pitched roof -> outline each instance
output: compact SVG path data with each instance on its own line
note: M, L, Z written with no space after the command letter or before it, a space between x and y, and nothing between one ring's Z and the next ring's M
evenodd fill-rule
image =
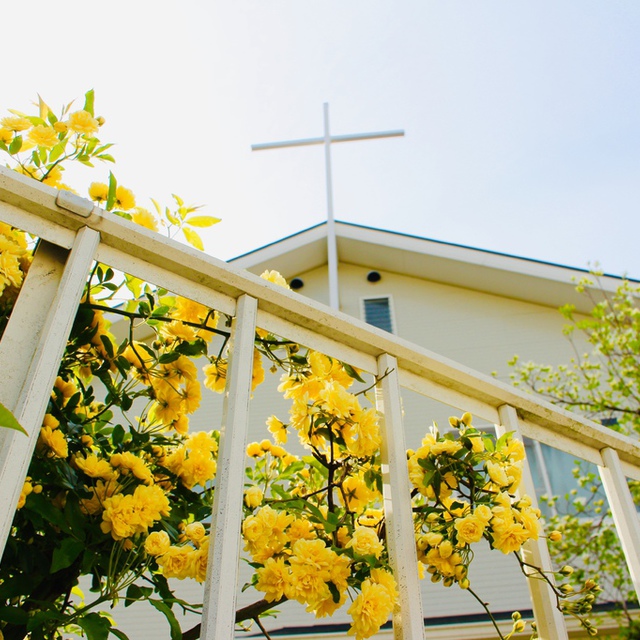
M574 303L578 310L586 312L591 306L585 297L575 293L575 282L589 274L587 270L405 234L345 222L335 221L339 262L426 279L446 284L555 307L568 303ZM233 264L258 274L267 269L276 269L288 279L327 264L327 226L326 221L232 259ZM600 279L600 285L606 291L613 291L621 282L621 277L605 274Z

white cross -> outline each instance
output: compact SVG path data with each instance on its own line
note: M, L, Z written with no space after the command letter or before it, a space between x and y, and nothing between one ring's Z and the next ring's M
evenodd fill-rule
M325 154L326 188L327 214L327 240L329 284L329 306L335 309L339 309L338 273L338 262L332 189L331 159L330 150L331 143L366 140L371 139L404 136L404 130L369 133L352 134L331 136L329 126L329 104L324 102L324 137L257 144L251 146L253 151L320 144L324 144Z

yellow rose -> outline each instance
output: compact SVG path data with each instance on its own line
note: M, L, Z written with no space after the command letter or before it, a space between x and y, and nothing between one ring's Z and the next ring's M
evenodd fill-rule
M58 142L58 138L56 132L50 127L38 125L29 131L28 138L34 144L48 149L54 147Z
M28 119L21 117L16 117L10 116L4 118L0 121L0 125L4 128L8 129L12 131L17 132L24 131L30 129L32 125Z
M500 464L494 463L490 461L486 461L486 467L487 471L492 482L499 486L508 486L510 483L508 478L504 470Z
M9 129L4 127L0 127L0 142L2 142L8 145L12 141L13 137L13 132Z
M485 523L477 515L469 515L465 517L456 519L454 525L458 533L458 540L468 544L477 542L482 538L485 528Z
M264 451L259 443L253 442L248 445L246 451L246 455L250 457L260 457L264 455Z
M478 517L482 521L485 523L489 522L493 516L491 509L486 505L480 505L474 510L474 515Z
M98 182L94 182L90 184L89 191L89 195L90 199L94 201L99 203L106 202L108 197L108 193L109 189L107 184Z
M453 455L460 450L462 446L460 442L452 440L442 440L444 441L436 442L431 448L430 453L436 456L440 455L445 453L449 455Z
M189 576L191 567L191 557L192 549L188 547L181 547L171 546L162 556L158 557L157 562L161 569L163 575L168 578L173 577L180 579L184 579Z
M285 560L281 558L276 559L272 558L268 558L265 563L263 568L259 568L256 573L258 580L255 586L258 590L264 592L266 602L273 602L282 598L289 589L291 581L291 576L290 567L285 564Z
M361 556L365 556L372 555L379 558L384 548L383 544L381 543L377 534L374 529L362 526L358 526L354 531L353 536L347 545L347 548L352 548L354 552Z
M144 227L154 231L158 231L158 225L157 221L155 217L151 212L146 209L137 206L132 216L132 220L137 224Z
M363 640L376 634L379 630L381 625L386 622L394 607L394 602L387 588L381 584L374 584L366 579L362 584L361 591L348 610L348 614L352 616L353 621L347 635L355 635L356 640Z
M513 551L518 551L524 542L531 537L530 532L522 525L511 521L496 518L492 522L492 527L493 547L507 554Z
M68 127L77 134L92 134L97 132L99 127L98 121L88 112L84 110L80 110L70 114L68 122Z
M263 493L261 489L257 486L253 486L245 491L244 498L245 504L250 508L254 508L260 505L262 501L263 497Z
M98 456L92 453L85 457L79 455L74 458L75 466L82 471L88 476L94 478L101 478L107 480L114 478L116 473L110 463L103 459L99 459Z
M185 534L191 542L198 543L202 541L206 534L205 526L200 522L194 522L187 525L185 529Z
M217 393L223 393L226 385L227 365L227 361L221 358L202 368L205 375L205 387Z
M208 538L200 549L192 551L189 556L189 560L190 566L189 571L190 577L194 578L197 582L201 583L205 582L208 562Z
M274 270L265 270L260 277L272 283L285 288L290 289L290 288L285 279L280 273Z
M39 449L46 452L49 456L53 457L66 458L68 454L68 445L64 435L59 429L53 430L49 427L42 427L40 433L38 444Z
M115 204L117 208L127 211L133 209L136 204L135 197L132 191L122 186L117 186L116 191Z
M163 531L158 532L152 532L145 541L144 548L147 554L155 556L160 556L167 552L171 546L170 539L167 533Z

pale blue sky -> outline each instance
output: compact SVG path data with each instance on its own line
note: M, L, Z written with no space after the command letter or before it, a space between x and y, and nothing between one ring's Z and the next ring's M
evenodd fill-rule
M121 182L132 187L143 205L147 194L167 201L172 190L224 220L206 236L209 252L226 259L322 221L325 214L323 149L317 147L251 153L250 144L322 134L322 102L330 102L333 134L405 128L406 138L334 145L334 208L337 219L580 267L598 260L606 271L640 277L639 231L640 179L640 2L629 0L261 0L167 2L141 0L100 3L63 0L53 5L40 1L2 8L4 58L0 107L25 107L38 91L55 107L94 86L98 110L107 117L103 136L117 142L115 171ZM79 187L91 174L73 177Z

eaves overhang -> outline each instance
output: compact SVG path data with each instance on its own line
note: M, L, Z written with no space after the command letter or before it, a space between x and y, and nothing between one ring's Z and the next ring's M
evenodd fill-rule
M581 312L588 312L592 305L588 299L575 291L576 282L589 275L588 270L404 234L342 222L335 222L339 262L423 279L435 282L553 307L571 303ZM327 261L326 222L297 233L231 260L233 264L258 274L267 269L275 269L289 279L325 265ZM614 291L623 280L619 277L607 274L599 276L599 286L606 292Z

